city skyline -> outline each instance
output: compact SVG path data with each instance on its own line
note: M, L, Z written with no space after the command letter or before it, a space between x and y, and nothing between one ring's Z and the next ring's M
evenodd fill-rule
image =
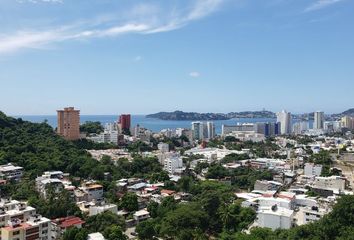
M301 0L239 1L233 0L147 1L49 0L5 0L0 3L0 79L1 83L0 110L10 115L54 115L56 110L70 105L81 110L83 115L128 113L137 114L148 114L162 111L213 112L252 111L266 109L277 113L283 109L293 113L304 113L319 110L329 113L339 113L353 107L354 98L352 94L354 70L354 34L351 30L354 19L352 15L354 3L347 0Z
M354 109L354 108L345 109L345 110L338 112L327 112L320 110L314 110L307 112L296 112L288 111L287 109L283 109L273 110L262 108L264 109L248 110L246 109L242 111L217 112L208 111L204 112L190 111L175 110L167 111L161 111L157 113L164 112L171 113L171 114L176 111L181 111L185 113L191 113L204 114L208 113L219 114L226 114L236 112L240 113L244 112L248 112L269 111L275 114L276 115L282 111L286 111L295 116L302 115L310 114L314 114L318 112L323 112L325 116L329 116L334 115L341 114L345 111ZM85 113L79 115L86 116L117 116L117 121L119 121L119 117L122 115L126 115L127 113L128 112L117 111L119 112L111 113L106 113L100 114L92 113L88 113L84 111L80 110L80 111ZM29 116L55 116L57 111L53 111L53 112L41 114L8 114L14 117ZM150 114L156 114L151 112L143 113L136 113L132 112L127 115L138 116L146 116ZM58 108L69 108L73 106L71 106L62 106ZM278 118L275 115L274 119ZM188 121L194 121L192 120L185 120ZM156 118L154 117L149 117L152 118ZM7 115L7 112L3 112L6 113Z

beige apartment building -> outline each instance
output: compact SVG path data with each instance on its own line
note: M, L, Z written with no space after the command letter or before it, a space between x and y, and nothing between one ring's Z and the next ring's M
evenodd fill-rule
M354 129L354 118L349 116L345 116L341 118L342 127L350 129Z
M64 110L57 110L57 121L58 119L57 133L61 136L68 140L75 140L80 139L80 110L75 110L74 107L67 107L69 108L64 108Z
M13 219L9 222L8 226L1 228L1 240L51 240L51 231L50 226L51 222L50 219L45 218L39 215L33 215L27 222L23 222L19 219Z

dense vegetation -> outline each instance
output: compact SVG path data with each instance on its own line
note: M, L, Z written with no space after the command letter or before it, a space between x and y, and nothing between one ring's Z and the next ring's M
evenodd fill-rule
M123 218L119 217L119 216L108 211L94 216L88 217L86 220L85 228L77 229L79 228L69 228L65 233L62 240L86 240L88 233L101 232L107 240L124 240L129 239L124 235L123 231L125 227L125 223Z
M59 194L54 193L50 187L47 191L47 198L45 199L39 195L35 188L35 184L33 180L24 179L20 182L15 182L5 185L0 186L1 197L11 197L14 199L22 201L28 201L29 205L36 208L37 213L52 219L63 217L69 215L82 216L80 210L77 206L72 200L69 193L64 190Z
M161 112L147 115L146 117L151 118L155 118L163 120L191 120L195 121L210 120L226 120L231 119L225 115L227 114L217 113L201 113L191 112L175 111L173 112Z
M342 196L338 201L332 212L325 216L320 220L316 222L304 225L288 230L282 230L272 231L268 229L257 228L251 231L249 235L237 233L238 234L225 235L220 239L229 240L278 240L350 240L354 240L354 196Z
M156 158L143 158L140 156L136 156L133 161L124 160L120 161L115 165L110 161L105 161L99 162L90 156L80 143L67 141L56 134L48 124L44 123L33 123L8 117L0 111L0 164L5 164L11 162L17 165L24 167L27 175L32 179L46 171L53 170L58 170L69 173L72 176L86 178L91 178L99 180L103 180L105 171L111 173L113 179L132 176L145 177L153 173L161 171L162 169Z
M2 113L0 113L0 138L2 139L0 143L0 164L11 162L20 166L24 167L31 178L41 174L45 171L50 170L61 170L77 176L88 177L92 170L98 163L88 155L86 151L78 148L73 144L56 135L53 130L48 124L44 123L37 124L24 121L21 119L15 119L7 117Z
M79 140L73 141L74 145L80 149L87 150L95 150L110 149L114 149L118 147L116 144L110 143L100 143L94 142L90 140L85 139L81 139Z
M225 146L227 149L240 151L243 149L250 149L250 152L256 157L264 158L269 157L275 157L271 154L275 151L280 149L278 145L275 144L272 138L267 138L266 140L261 142L257 142L249 141L241 142L236 139L236 141L231 141L225 142Z
M79 144L67 141L56 135L51 127L45 123L36 124L8 117L0 112L0 164L11 162L25 168L26 174L23 180L19 183L11 183L1 187L1 196L9 196L19 200L28 200L29 204L36 208L38 213L50 218L64 217L69 214L84 217L86 224L84 229L72 228L65 233L63 240L75 239L79 240L87 239L87 233L100 231L109 240L126 239L123 233L125 227L123 219L108 212L92 217L82 216L78 208L71 200L67 192L63 192L57 197L49 191L48 199L41 198L35 190L33 179L44 171L53 170L59 170L70 173L72 177L92 178L100 180L104 187L109 200L118 203L119 207L131 211L137 210L137 198L135 194L126 194L119 202L115 193L115 180L122 177L132 177L151 178L155 181L165 181L165 188L184 192L189 194L189 202L179 204L171 197L167 197L159 204L152 202L147 206L152 218L139 224L136 229L140 239L151 239L157 237L175 239L207 239L211 237L227 240L239 239L244 240L299 239L318 240L316 239L333 240L354 239L354 196L342 196L332 212L320 221L288 230L282 230L272 231L268 229L256 228L248 235L240 231L248 227L255 218L255 213L252 209L240 207L240 202L233 193L235 188L246 189L252 188L256 179L270 179L272 175L269 171L258 171L243 167L228 171L219 164L200 166L200 168L209 167L208 178L220 179L229 176L231 180L231 186L214 181L199 181L190 176L184 176L176 183L169 181L167 174L163 171L156 158L144 158L137 154L131 162L126 159L113 163L109 157L105 157L99 162L93 159ZM263 144L240 143L232 139L227 139L230 148L252 148L256 152L267 154L268 150L276 148L269 141ZM312 156L309 161L328 166L333 162L328 152L321 152ZM230 155L223 162L237 161L248 157L241 155ZM113 181L104 180L104 172L110 172ZM142 147L137 145L134 150Z
M226 120L234 118L274 118L276 117L275 113L268 111L264 110L262 111L247 111L241 112L219 113L207 113L185 112L181 111L167 112L161 112L147 115L147 117L152 118L156 118L164 120L191 120L196 121L211 120Z
M165 239L208 239L213 235L216 239L227 240L298 240L302 239L309 240L335 240L354 239L354 196L343 196L339 199L332 212L319 221L287 230L278 230L274 231L264 228L253 228L249 235L240 231L246 228L253 222L255 215L252 209L240 207L239 201L234 199L228 186L215 182L206 181L191 185L190 191L194 196L191 203L177 204L172 197L165 198L160 205L152 201L148 207L150 213L152 218L139 224L136 229L140 239L153 239L153 237L159 237Z
M84 132L88 134L94 134L92 133L98 134L102 132L103 132L104 129L100 122L96 121L95 122L91 121L86 121L84 124L80 125L80 132Z
M233 233L240 231L252 223L255 217L255 212L249 208L241 208L240 202L236 201L231 187L220 183L211 181L195 182L191 179L187 177L183 177L177 185L177 190L188 192L193 196L191 202L179 204L171 197L164 198L161 204L152 202L148 205L148 209L151 215L152 219L139 224L136 229L140 239L152 239L153 236L159 236L164 239L170 238L175 239L207 239L211 236L217 236L224 232Z
M208 173L206 174L206 178L211 179L220 179L229 178L231 182L231 185L239 189L252 190L257 179L258 180L272 180L273 175L270 171L266 170L256 170L251 168L245 167L241 167L231 170L226 169L222 165L218 164L212 164L208 169Z

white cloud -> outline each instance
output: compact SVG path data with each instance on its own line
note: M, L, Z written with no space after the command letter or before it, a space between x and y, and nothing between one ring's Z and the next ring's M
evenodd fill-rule
M189 14L187 20L196 20L204 17L210 14L219 8L220 6L223 2L223 0L198 0L191 12Z
M190 72L189 75L191 77L196 78L200 77L201 74L199 72L193 71L194 72Z
M49 30L32 30L20 31L0 36L0 53L7 53L30 48L42 48L47 45L65 41L109 37L113 37L125 34L151 34L176 30L194 21L207 17L218 9L225 0L195 0L188 10L178 9L174 9L169 14L163 9L159 9L159 6L143 4L135 5L129 13L125 16L124 21L112 17L98 18L93 18L92 20L80 21L68 26L48 27ZM25 0L33 2L62 2L62 0Z
M225 0L196 0L196 2L195 3L187 14L182 16L175 13L167 23L161 26L156 28L146 32L150 34L152 33L156 33L172 31L183 27L189 23L189 22L198 20L203 18L206 17L219 9L219 8Z
M344 0L316 0L314 3L307 7L304 11L307 12L318 10L329 6L342 1Z
M27 32L21 31L9 37L0 37L0 54L3 53L16 51L21 49L30 48L40 48L46 45L57 42L61 42L69 40L76 40L92 38L107 37L111 37L131 33L140 33L150 28L148 26L141 24L124 24L126 25L117 26L109 28L97 30L71 31L66 29L70 29L70 27L62 27L55 30L43 31L37 32L29 31Z

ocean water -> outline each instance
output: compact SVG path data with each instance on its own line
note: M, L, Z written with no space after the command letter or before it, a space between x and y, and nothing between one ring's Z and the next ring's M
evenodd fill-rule
M158 132L163 129L190 128L192 121L184 121L162 120L158 119L148 118L144 115L132 115L132 125L134 126L138 124L142 127L152 130L154 132ZM221 128L223 124L229 125L233 125L237 123L244 123L267 122L275 122L277 119L261 118L236 118L238 119L222 120L213 121L215 125L215 130L217 134L221 134ZM31 116L27 115L25 116L14 116L17 118L21 118L24 120L39 123L47 120L48 124L54 128L57 126L57 122L56 115L35 115ZM80 115L81 124L87 121L99 121L104 125L107 123L111 123L117 121L118 117L117 115Z

